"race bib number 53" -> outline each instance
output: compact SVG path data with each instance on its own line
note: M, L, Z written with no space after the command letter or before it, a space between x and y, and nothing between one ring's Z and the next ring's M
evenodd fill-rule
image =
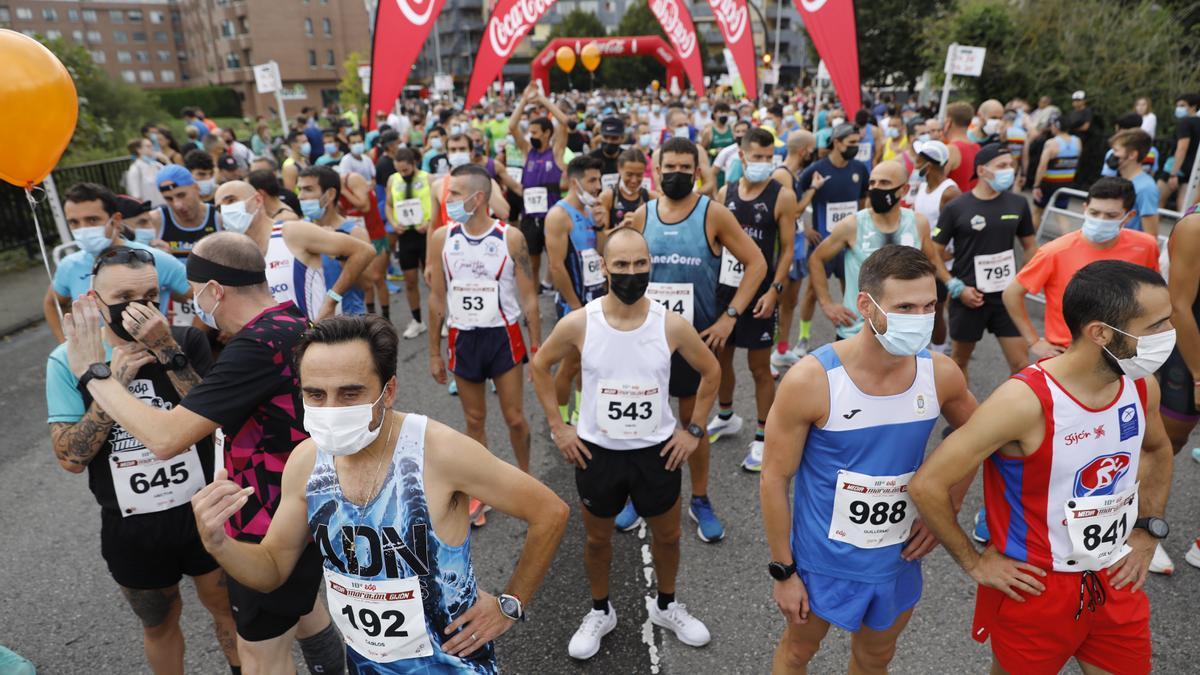
M859 548L878 548L905 542L908 538L916 515L916 510L906 489L915 471L897 476L873 476L840 469L835 483L833 512L828 535L828 539L845 542Z

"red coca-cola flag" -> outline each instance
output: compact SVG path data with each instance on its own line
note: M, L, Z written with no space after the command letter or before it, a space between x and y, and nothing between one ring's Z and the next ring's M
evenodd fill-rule
M683 64L684 70L698 96L704 93L703 66L694 24L689 11L681 0L649 0L649 7L661 25Z
M370 93L370 111L365 117L369 125L374 126L375 113L391 111L411 72L411 68L422 48L444 5L446 0L381 0L377 9L372 49Z
M707 0L710 6L728 48L731 52L748 96L755 99L757 94L756 64L753 40L753 33L750 23L746 0Z
M820 56L825 62L832 82L848 119L853 119L854 115L861 106L861 99L856 28L853 0L794 0L807 31Z
M543 14L554 4L555 0L500 0L496 5L484 30L466 95L466 107L471 107L483 97L489 84L498 76L515 48Z

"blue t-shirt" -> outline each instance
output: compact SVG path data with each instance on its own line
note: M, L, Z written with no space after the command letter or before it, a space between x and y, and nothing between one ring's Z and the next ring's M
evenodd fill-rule
M1158 215L1159 190L1154 179L1144 172L1139 172L1132 181L1135 191L1134 216L1126 226L1127 228L1142 231L1143 229L1141 221L1143 217Z
M91 289L92 268L95 261L95 257L81 250L63 258L57 267L52 284L53 291L61 296L74 300ZM190 290L183 262L171 255L158 249L136 242L126 241L122 245L132 248L149 250L153 254L160 287L160 305L165 313L171 294L186 295Z
M342 157L336 157L326 154L322 154L315 162L316 166L336 165L341 161Z
M826 126L819 129L815 134L816 149L828 148L832 133L832 126Z
M1145 173L1152 177L1156 175L1159 169L1159 156L1156 148L1152 147L1142 163L1142 168ZM1114 177L1118 175L1116 169L1109 168L1106 163L1102 167L1101 171L1101 175L1107 177ZM1106 153L1104 158L1106 162L1112 154L1112 150L1110 148Z
M192 127L196 128L198 132L198 140L203 141L206 136L210 133L208 127L201 120L195 120L189 123Z
M856 160L850 160L846 166L839 168L827 157L814 163L802 172L798 181L799 197L812 186L812 176L819 171L826 179L821 188L817 190L812 200L815 227L822 237L828 236L833 224L842 218L856 213L859 209L859 201L867 195L869 172L864 164Z

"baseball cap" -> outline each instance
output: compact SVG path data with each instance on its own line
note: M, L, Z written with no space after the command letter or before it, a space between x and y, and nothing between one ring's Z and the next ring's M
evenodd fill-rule
M843 123L833 128L831 136L831 140L840 140L854 133L858 133L858 129L854 125L847 123Z
M116 196L117 206L118 212L126 219L134 218L143 214L149 211L153 208L150 201L142 201L128 195L122 194Z
M1008 155L1011 153L1005 144L998 143L990 143L981 147L975 157L974 164L976 168L989 162L1001 156Z
M228 155L222 155L217 162L217 168L220 170L231 171L235 171L239 168L234 158Z
M945 166L949 159L949 152L947 146L940 141L934 140L919 142L914 143L913 148L917 154L923 156L929 160L940 166Z
M623 136L625 133L625 126L623 121L617 117L606 117L601 124L601 136Z
M1083 90L1075 90L1072 95L1072 100L1086 100L1086 95Z
M195 181L190 172L182 166L173 164L161 168L156 177L155 181L161 191L194 185Z

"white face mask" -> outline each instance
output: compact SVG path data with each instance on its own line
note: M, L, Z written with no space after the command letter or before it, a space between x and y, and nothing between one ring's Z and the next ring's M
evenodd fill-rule
M880 333L868 317L868 322L879 341L887 352L895 356L914 356L927 346L932 335L935 313L923 314L908 314L885 312L887 323L886 332ZM884 311L872 297L868 295L872 302L880 311Z
M1173 350L1176 342L1176 329L1155 334L1140 336L1133 336L1107 324L1103 324L1115 331L1136 340L1137 346L1135 355L1124 359L1115 357L1107 347L1103 347L1104 351L1117 362L1124 374L1132 379L1140 379L1148 377L1157 371L1167 359Z
M304 403L304 426L319 450L333 456L344 456L356 453L369 445L378 437L383 425L382 420L376 429L370 429L375 407L382 399L385 392L381 393L374 403L349 406L328 406L314 407Z
M579 199L584 207L590 208L598 202L598 198L585 190L579 182L575 180L575 185Z
M256 208L253 212L248 212L246 208L247 202L243 201L230 204L221 205L220 212L222 219L222 226L224 230L230 231L241 234L248 232L259 209Z

